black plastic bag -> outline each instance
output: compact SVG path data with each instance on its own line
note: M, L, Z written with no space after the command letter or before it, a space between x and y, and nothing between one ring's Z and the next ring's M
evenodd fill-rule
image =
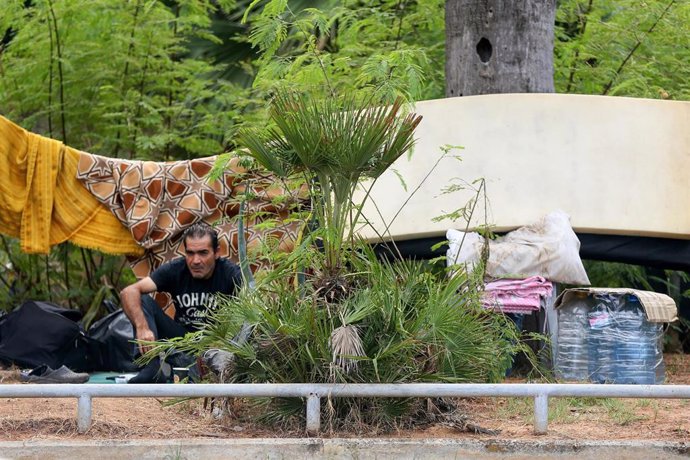
M0 318L0 360L23 367L34 368L44 364L56 369L64 365L75 371L81 372L91 370L94 364L91 358L92 343L85 334L78 322L82 317L81 312L65 308L49 302L29 300L25 302L18 308Z
M138 347L134 342L134 328L122 309L119 309L109 314L92 325L86 333L95 345L94 355L99 371L135 372L140 369L134 362L138 352Z

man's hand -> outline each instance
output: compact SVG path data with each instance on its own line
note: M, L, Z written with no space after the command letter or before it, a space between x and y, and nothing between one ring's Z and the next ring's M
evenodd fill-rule
M156 339L148 324L142 309L141 295L156 291L157 287L149 276L133 284L126 287L120 292L120 296L123 310L134 327L135 331L135 339L142 341L155 341ZM139 344L139 348L142 355L153 347L143 344Z
M147 327L144 327L136 330L136 339L139 341L145 341L149 342L151 341L155 341L156 339L151 329ZM149 351L152 347L150 345L139 343L139 348L142 355Z

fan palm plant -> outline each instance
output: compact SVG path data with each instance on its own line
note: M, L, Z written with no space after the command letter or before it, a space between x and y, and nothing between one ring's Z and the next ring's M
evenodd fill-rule
M315 235L323 244L326 273L338 273L342 267L343 243L351 244L359 207L353 203L353 195L362 178L378 178L396 160L413 146L413 134L422 117L411 113L401 117L401 100L396 101L391 107L373 105L372 101L355 97L339 97L317 98L307 93L288 93L275 96L270 111L270 118L275 125L262 133L256 131L244 132L239 141L248 148L249 154L263 166L281 178L302 174L310 189L313 213L318 225L318 231Z

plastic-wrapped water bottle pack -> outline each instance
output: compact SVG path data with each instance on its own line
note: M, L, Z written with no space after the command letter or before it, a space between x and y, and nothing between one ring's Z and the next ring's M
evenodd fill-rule
M558 377L565 380L590 381L597 383L642 384L663 384L665 373L662 351L663 324L647 322L644 309L636 297L628 294L611 294L607 293L587 296L563 306L558 312L558 349L556 359L556 369Z

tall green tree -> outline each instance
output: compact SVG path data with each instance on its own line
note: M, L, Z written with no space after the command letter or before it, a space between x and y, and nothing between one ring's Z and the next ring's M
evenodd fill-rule
M256 65L257 87L268 88L284 83L312 82L321 77L315 57L306 56L307 38L312 35L333 81L344 88L379 87L381 92L404 94L414 100L435 99L450 93L445 81L448 76L443 68L455 58L446 59L446 52L455 53L444 43L456 34L460 40L463 31L447 29L445 11L464 5L472 13L455 17L476 22L475 41L469 40L463 52L476 58L475 66L484 65L490 74L492 65L481 63L478 51L482 32L491 33L491 38L508 34L510 16L507 4L500 8L489 1L396 1L358 2L343 0L316 2L313 8L299 11L280 7L282 2L263 2L251 9L246 18L251 31L250 42L261 49L269 50L276 59ZM599 94L688 100L688 62L690 52L684 44L690 31L690 5L686 1L582 0L563 0L555 3L544 2L550 14L541 15L537 25L526 22L529 8L516 12L513 19L530 27L519 27L524 39L507 40L510 50L519 41L530 44L526 36L539 30L546 48L553 46L553 73L555 92L564 93ZM506 59L506 51L492 45L493 60ZM501 74L512 75L510 71L501 70ZM493 69L494 81L498 76L497 70ZM533 76L529 80L539 80L543 77ZM488 52L484 42L482 52Z

